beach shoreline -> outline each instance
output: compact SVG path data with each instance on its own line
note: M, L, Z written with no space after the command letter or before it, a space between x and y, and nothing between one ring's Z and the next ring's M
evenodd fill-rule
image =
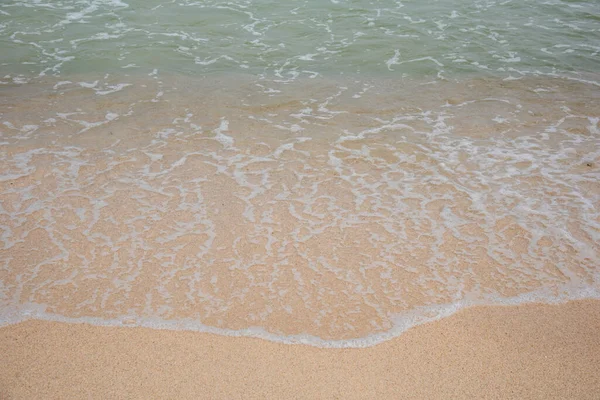
M527 0L523 1L309 1L305 2L109 0L40 1L0 1L0 259L0 399L520 399L600 399L600 146L600 1Z
M600 300L579 300L557 305L531 304L512 306L481 306L464 309L447 318L412 328L399 337L372 347L361 349L323 349L302 345L286 345L253 338L236 338L196 332L108 327L32 320L0 328L0 399L48 398L354 398L500 398L539 399L558 398L593 399L600 391L600 378L591 373L600 362Z

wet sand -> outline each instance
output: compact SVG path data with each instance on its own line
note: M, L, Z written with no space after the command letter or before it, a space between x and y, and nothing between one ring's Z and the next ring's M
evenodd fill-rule
M600 301L586 300L557 305L533 305L481 307L466 309L446 319L412 328L396 339L365 349L323 349L300 345L282 345L259 339L226 337L201 333L133 328L113 328L40 321L31 321L0 328L0 399L60 398L202 398L221 399L250 398L400 398L597 399L600 393L600 376L597 372L600 356Z
M280 338L308 334L326 341L340 341L404 330L416 320L431 319L459 301L469 304L514 304L525 300L546 302L587 297L580 293L599 293L600 225L600 144L596 136L600 107L595 87L562 79L474 79L429 85L373 79L366 94L362 82L322 79L275 86L279 94L273 97L256 89L255 78L236 77L228 83L187 80L179 76L162 79L113 77L105 85L129 84L126 90L104 98L88 88L91 75L67 83L48 78L49 83L8 90L4 100L11 125L0 153L0 258L4 263L0 288L0 319L18 320L20 315L58 315L69 319L126 321L150 327L175 321L193 330L263 330ZM164 89L160 104L152 101Z

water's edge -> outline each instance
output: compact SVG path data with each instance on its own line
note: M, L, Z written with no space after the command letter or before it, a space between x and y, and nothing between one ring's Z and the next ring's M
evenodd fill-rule
M0 328L18 324L31 320L36 320L74 324L87 324L100 327L141 328L175 331L187 331L213 334L227 337L254 338L287 345L306 345L319 348L331 348L335 349L348 348L369 348L399 337L408 330L417 326L441 320L468 308L485 306L490 307L517 306L531 304L541 304L558 305L572 301L587 300L600 300L600 290L590 286L572 287L566 287L556 290L558 294L554 297L550 297L547 288L513 297L486 301L480 300L462 300L454 303L420 308L394 318L395 324L393 328L386 332L374 334L361 338L342 340L326 340L310 335L278 335L267 331L259 327L252 327L240 330L224 329L204 325L200 322L191 320L158 320L150 318L128 317L117 319L106 319L90 317L72 318L45 312L43 308L38 305L25 305L19 310L5 310L5 315L0 317Z

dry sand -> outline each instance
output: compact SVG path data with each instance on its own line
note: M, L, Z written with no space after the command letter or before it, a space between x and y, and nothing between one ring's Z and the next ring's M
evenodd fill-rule
M111 328L40 321L30 321L0 329L0 399L74 398L198 398L221 399L252 398L327 398L398 399L402 398L595 399L600 399L600 301L587 300L558 305L538 305L479 307L464 310L447 319L413 328L398 338L367 349L322 349L299 345L281 345L258 339L223 337L210 334L156 330L141 328Z

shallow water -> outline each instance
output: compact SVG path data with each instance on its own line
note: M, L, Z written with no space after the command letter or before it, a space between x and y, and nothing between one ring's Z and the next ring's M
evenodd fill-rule
M10 2L0 5L0 64L0 240L0 322L9 323L32 318L198 330L325 346L367 346L394 336L415 324L442 317L470 304L502 304L600 297L600 146L599 5L594 2L475 2L467 7L461 2L304 2L292 6L254 2L86 2Z

